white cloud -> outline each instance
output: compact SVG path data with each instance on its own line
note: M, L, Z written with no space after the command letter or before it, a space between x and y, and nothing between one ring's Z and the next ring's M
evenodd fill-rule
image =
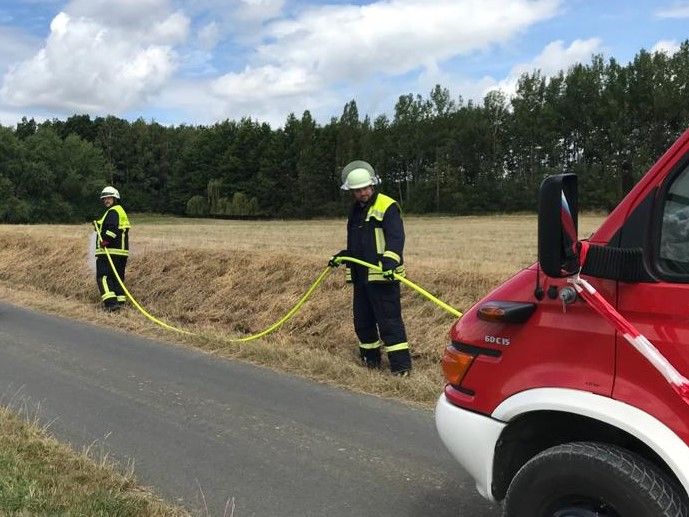
M165 86L153 101L153 107L161 112L172 113L172 122L211 123L219 118L214 106L217 101L210 93L208 83L194 80L173 80Z
M166 19L172 11L170 0L73 0L62 10L75 17L83 17L103 25L120 28L134 32L142 32L156 27L152 24L159 24L162 17Z
M258 52L262 60L309 68L324 76L343 79L379 72L402 74L423 65L486 48L497 43L503 43L536 22L554 15L558 6L557 0L437 0L431 3L424 0L389 0L362 6L323 7L306 11L297 20L276 22L268 29L267 36L276 41L259 47Z
M685 1L683 2L675 2L672 6L659 9L655 12L655 16L662 18L689 18L689 2Z
M305 108L326 118L339 111L346 100L356 98L362 112L387 110L402 90L421 84L427 93L436 82L447 84L456 75L447 71L447 60L489 52L495 47L508 45L533 25L558 15L563 0L372 0L366 5L345 4L340 0L331 4L299 8L300 2L278 0L71 0L51 25L51 32L40 49L25 57L5 75L0 97L13 106L51 109L58 113L135 113L142 108L179 113L178 121L211 122L218 119L250 116L281 126L289 112L301 113ZM565 49L561 42L526 66L541 66L568 59L579 51L577 41ZM466 99L478 97L499 81L486 77L476 82L466 79L452 81ZM236 67L221 74L215 69L226 63ZM296 9L290 17L284 13L289 9ZM229 55L218 56L220 47ZM194 34L189 38L192 17ZM249 43L255 49L246 54Z
M42 122L46 120L46 116L33 115L25 113L21 113L14 111L8 111L0 109L0 125L7 127L15 127L18 122L21 121L22 117L26 117L29 121L32 117L38 123Z
M208 50L214 48L220 39L221 37L219 24L214 21L203 26L198 32L198 38L201 48Z
M236 12L239 18L245 21L263 22L278 17L282 13L285 2L284 0L240 0L239 5Z
M226 74L210 83L210 93L215 97L209 104L213 106L217 118L237 118L247 116L267 121L274 126L282 125L290 111L299 114L308 109L312 111L333 100L331 94L320 78L301 68L296 67L288 69L271 65L267 65L255 68L248 67L240 73Z
M208 31L212 25L218 42L227 39L231 39L247 44L254 44L260 40L260 33L264 24L269 21L277 19L284 15L285 0L185 0L181 2L188 14L195 19L204 20L205 25L201 28L201 32Z
M189 20L182 12L176 12L152 25L147 31L142 31L141 35L140 43L169 44L175 44L184 42L187 38L189 29Z
M323 6L307 9L293 19L277 21L268 25L262 35L266 42L258 46L254 62L242 72L227 74L214 81L213 91L225 104L229 112L253 102L264 103L276 98L291 98L302 101L303 96L317 96L320 90L340 84L355 85L378 74L399 75L417 70L432 69L445 60L487 49L496 44L504 44L535 23L554 16L559 8L559 0L417 0L382 0L366 5Z
M283 125L289 113L293 112L299 116L306 110L316 113L321 109L328 110L324 117L328 118L331 107L340 103L341 99L328 91L320 91L313 94L294 97L279 95L261 101L255 99L251 102L230 102L219 100L213 91L213 82L208 81L202 82L183 80L170 82L155 99L155 107L165 112L175 110L170 122L191 121L200 124L210 124L227 118L237 120L243 117L247 117L263 122L268 122L273 127L279 127Z
M660 40L652 47L651 52L659 52L664 53L670 56L676 53L680 48L680 44L675 40Z
M216 19L235 18L259 20L264 21L278 17L282 15L285 7L285 0L182 0L181 2L187 12L199 14L206 13Z
M545 76L552 76L578 63L589 63L593 55L602 52L601 40L597 37L584 40L575 40L566 48L562 40L552 41L531 61L527 63L521 63L514 66L507 77L499 81L493 86L486 88L483 93L484 94L493 89L500 89L509 96L513 95L516 91L518 81L520 76L525 73L530 73L538 69Z
M117 9L113 9L112 1L98 0L75 0L54 18L50 25L50 33L43 47L31 57L11 67L5 76L0 95L11 106L39 106L67 112L118 113L141 103L162 88L177 67L177 56L173 47L187 38L189 21L181 12L171 12L167 0L118 0Z
M39 47L40 49L41 41L15 28L3 26L0 26L0 49L3 49L0 53L0 73L4 72L10 64L16 63L28 58L35 53Z
M316 91L321 85L321 80L317 77L309 74L307 70L297 67L289 69L277 67L272 65L268 65L257 68L247 67L243 72L226 74L212 82L212 91L221 97L230 91L233 100L239 103L249 102L255 100L257 92L269 98L288 97Z

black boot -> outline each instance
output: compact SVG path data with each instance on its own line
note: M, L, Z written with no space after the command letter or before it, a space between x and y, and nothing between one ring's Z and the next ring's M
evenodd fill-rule
M105 303L104 302L103 309L104 311L109 312L115 312L119 310L120 310L121 306L114 300L113 301L109 301Z
M381 366L381 355L380 348L368 349L364 349L360 348L360 354L363 365L371 369L379 369Z
M411 357L409 349L405 349L387 353L390 365L391 372L393 375L404 376L409 376L412 367L411 362Z

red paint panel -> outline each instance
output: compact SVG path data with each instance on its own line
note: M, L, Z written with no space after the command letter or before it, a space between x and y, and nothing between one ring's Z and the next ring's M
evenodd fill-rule
M580 300L567 307L564 313L560 299L552 300L547 297L539 303L533 316L524 324L493 323L480 320L476 316L477 306L489 300L499 300L537 302L533 296L536 278L535 270L523 270L490 294L468 312L452 327L451 336L454 341L476 346L493 348L503 352L499 358L478 355L462 382L462 387L475 392L470 401L464 396L453 396L452 390L448 394L450 400L462 406L488 414L504 399L523 390L542 387L562 387L585 390L610 397L612 391L615 357L615 344L614 329ZM614 281L594 281L604 296L609 297L614 293ZM509 346L498 346L488 344L495 337L509 339ZM567 285L565 280L548 279L548 285L563 287Z

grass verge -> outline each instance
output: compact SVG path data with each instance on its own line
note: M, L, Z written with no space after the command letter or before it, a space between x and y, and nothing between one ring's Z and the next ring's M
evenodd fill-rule
M68 447L51 438L46 431L33 423L21 419L4 407L0 407L0 515L60 515L177 516L188 515L183 509L167 505L148 491L138 487L132 473L118 474L115 464L104 455L95 462L88 451L78 454Z

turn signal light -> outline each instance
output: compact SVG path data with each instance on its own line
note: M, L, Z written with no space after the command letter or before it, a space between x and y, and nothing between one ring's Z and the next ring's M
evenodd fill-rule
M485 321L503 321L505 313L504 309L499 307L489 306L484 306L479 309L479 318Z
M475 356L458 350L452 346L448 346L445 350L442 361L443 374L447 382L452 385L459 386L462 380L472 363Z
M536 304L532 303L494 300L483 303L479 308L477 312L478 318L484 321L492 322L515 323L524 323L529 319L536 309Z

